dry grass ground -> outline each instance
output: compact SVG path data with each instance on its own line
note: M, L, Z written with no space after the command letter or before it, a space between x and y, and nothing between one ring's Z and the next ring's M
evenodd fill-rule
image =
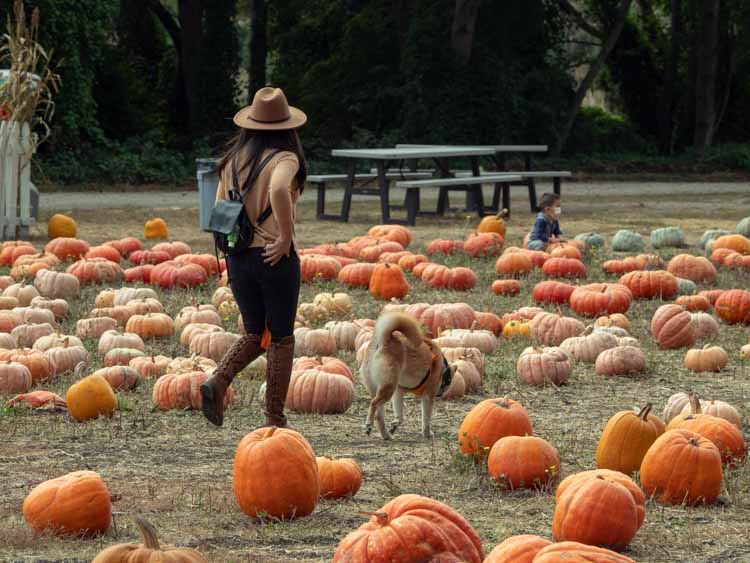
M456 432L465 413L483 398L508 395L522 402L530 413L536 433L558 447L564 475L594 467L594 453L599 434L613 412L652 402L659 413L667 397L678 390L693 389L705 397L725 399L740 408L747 431L749 422L750 368L739 364L738 347L748 341L748 328L722 326L721 343L731 355L730 366L719 374L691 374L682 367L684 351L660 351L653 345L648 326L658 302L637 302L628 314L648 356L649 372L642 377L602 379L587 365L577 365L569 384L559 388L531 388L518 383L514 365L523 343L505 343L488 361L483 393L438 405L434 419L435 439L428 442L420 438L418 408L414 402L407 402L406 423L390 444L364 434L363 425L368 399L359 383L357 399L348 413L338 416L290 415L291 424L305 435L319 455L356 457L365 472L362 489L354 499L336 502L322 501L312 516L292 522L254 522L234 505L231 488L234 450L243 435L262 424L261 410L254 396L260 381L249 374L237 381L238 401L221 429L210 426L198 412L154 412L150 398L153 381L148 381L135 392L121 395L121 409L113 419L79 424L60 414L0 410L0 472L4 480L0 500L0 561L89 561L101 548L116 542L135 540L134 527L123 513L141 512L157 526L164 543L196 547L212 561L329 561L340 538L367 519L361 512L375 510L396 495L408 492L431 496L454 506L471 522L483 540L486 552L511 534L532 533L549 537L554 501L550 493L500 491L484 473L457 456ZM717 506L698 508L665 507L650 502L645 523L627 553L639 562L692 561L750 562L750 470L747 465L726 473L724 491ZM565 198L562 224L567 234L593 230L610 235L619 228L632 227L646 234L654 227L675 224L683 225L692 244L706 227L732 227L750 206L750 197L717 193L685 201L619 196L591 202L586 196ZM104 536L91 541L34 537L22 519L21 504L29 489L43 480L86 467L98 471L119 499L115 504L115 526ZM197 250L209 250L209 237L197 231L198 210L155 209L114 210L77 212L82 237L94 242L141 232L144 219L157 214L168 220L173 238L187 241ZM507 300L490 294L494 260L470 261L481 281L474 291L461 295L428 291L413 279L409 301L466 301L477 309L503 313L531 302L530 293L539 276L524 280L522 295ZM379 221L375 206L357 203L351 224L315 223L312 204L302 204L299 239L303 245L349 239ZM421 220L415 230L414 250L421 251L432 238L462 238L476 219L456 216L440 220ZM171 315L191 301L209 299L214 285L196 293L163 293L162 298ZM509 228L509 244L518 244L531 221L520 200ZM379 307L364 292L354 291L356 316L376 316ZM721 273L719 284L730 287L750 287L747 275ZM89 288L75 306L75 317L91 308L98 288ZM150 343L150 349L172 355L184 354L177 341ZM589 281L602 279L600 254L588 262ZM61 375L46 387L63 394L73 377ZM308 285L303 288L303 301L332 285ZM464 258L449 258L447 264L467 263ZM74 331L74 321L66 321L63 331ZM354 368L354 357L343 356Z

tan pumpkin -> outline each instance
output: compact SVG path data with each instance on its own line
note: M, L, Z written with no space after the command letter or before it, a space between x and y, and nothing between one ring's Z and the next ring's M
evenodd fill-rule
M725 350L718 346L706 345L703 349L689 349L685 357L684 364L687 369L696 372L717 372L722 370L728 363L728 356Z
M22 319L16 314L11 311L3 310L0 313L0 332L10 333L14 328L22 324Z
M353 305L351 297L347 293L340 292L336 293L321 293L316 295L313 300L313 304L324 308L331 315L348 315L352 310Z
M172 360L172 358L160 355L153 355L149 356L143 356L132 358L129 363L128 366L137 371L142 378L157 378L163 375L167 372L167 367Z
M145 315L151 313L164 313L164 308L162 304L158 299L150 298L146 298L144 299L135 299L128 302L124 307L129 311L130 315Z
M152 288L147 288L121 287L115 291L112 306L123 306L136 299L158 299L158 294Z
M449 363L453 369L453 375L454 379L459 379L463 381L464 393L470 393L481 389L482 380L482 376L474 364L467 360L463 359L459 359Z
M19 347L31 347L37 339L54 333L53 327L48 323L41 324L22 324L13 329L10 334L16 341Z
M113 307L99 308L94 308L89 313L89 317L107 317L115 319L118 323L119 326L125 326L130 318L133 314L127 306L111 306Z
M354 401L355 391L353 382L348 378L339 374L326 372L314 369L300 371L296 371L292 373L286 400L286 408L293 411L304 413L331 414L345 413Z
M8 350L17 348L17 343L14 337L13 337L8 333L0 333L0 349L4 349Z
M639 348L632 346L617 346L604 351L597 357L595 364L596 373L609 376L633 374L642 372L646 370L646 359L643 351Z
M499 344L498 340L492 332L487 330L459 329L450 329L441 333L440 337L434 341L441 347L453 347L474 348L478 349L485 354L493 354L497 352ZM457 344L450 346L446 346L441 343L445 339L453 339Z
M74 275L55 271L49 269L45 269L38 272L35 277L34 285L42 296L53 299L59 298L68 300L80 297L80 282Z
M681 391L670 396L665 406L663 413L663 419L666 424L670 423L672 419L681 414L686 407L687 410L685 414L690 414L689 394Z
M596 319L595 324L596 327L610 327L614 326L630 332L630 320L623 314L619 313L615 313L610 315L600 317Z
M741 429L741 420L740 415L736 408L730 404L724 401L714 400L700 400L700 411L705 414L721 418L733 424ZM689 401L689 396L684 394L687 399L686 403L678 415L685 417L692 413L692 406Z
M17 298L19 305L25 307L30 305L32 299L40 295L39 291L32 285L27 285L22 282L20 283L14 284L8 287L3 291L2 295Z
M212 324L218 326L223 326L222 320L214 306L209 304L198 305L183 307L175 318L174 325L174 330L179 331L185 326L192 323Z
M171 318L167 315L163 313L152 313L145 315L135 315L130 318L126 325L126 332L137 333L142 339L165 338L171 337L174 333L174 324Z
M48 349L45 353L50 361L56 366L56 373L59 374L71 371L81 362L87 363L89 360L89 352L82 346L71 345L68 340L63 346L55 347Z
M485 363L483 355L477 348L451 348L442 350L442 351L445 358L450 364L459 360L465 360L469 362L474 366L481 377L483 377L485 372Z
M76 324L76 336L82 339L99 339L103 333L109 330L115 330L119 324L114 318L108 317L95 317L91 318L79 319Z
M54 314L49 310L41 308L27 307L17 307L12 310L20 318L23 323L32 324L42 324L47 323L51 325L56 325L56 320Z
M695 341L711 341L719 335L719 324L711 315L701 312L696 312L690 314L693 333Z
M335 341L329 331L325 329L310 329L305 327L294 330L295 340L295 355L314 356L332 356L336 351Z
M98 352L105 354L115 348L125 348L136 349L141 351L145 351L145 346L141 338L137 334L129 333L122 333L116 330L112 330L104 332L99 339L98 346Z
M457 374L456 366L454 364L450 364L452 375L450 384L446 390L445 390L440 398L444 400L451 400L462 397L466 394L466 382L462 374ZM473 365L471 369L475 369Z
M100 308L110 307L114 306L114 301L116 290L111 288L109 288L99 292L95 298L95 307Z
M33 308L46 309L52 312L55 318L59 320L67 316L69 309L69 303L64 299L48 299L41 296L37 296L32 299L30 306Z
M28 348L18 348L9 350L0 350L0 361L8 362L7 361L19 363L26 366L30 372L34 383L45 380L55 375L57 368L53 361L50 360L45 353Z
M217 310L223 302L228 301L235 301L234 296L230 288L226 287L218 287L214 292L211 299L211 302Z
M113 390L132 390L136 388L140 379L139 373L134 369L130 367L122 365L116 365L99 369L92 375L98 375L102 377L109 383Z
M52 348L64 346L77 346L84 347L83 342L75 336L71 335L61 334L58 330L56 332L50 335L42 337L36 340L32 348L44 352Z
M195 334L190 341L189 348L191 352L207 358L219 361L231 347L240 337L236 334L224 332L214 332L202 331Z
M618 337L610 333L601 331L597 331L587 328L581 336L568 338L561 343L560 348L569 356L571 360L586 363L594 363L602 351L618 346Z
M182 373L194 371L203 371L208 373L217 367L217 363L209 358L205 358L195 354L188 357L177 357L172 359L167 366L167 373Z
M0 310L11 310L19 306L17 298L10 296L0 296Z
M140 350L127 348L111 348L104 356L103 362L106 367L119 366L128 366L130 362L133 358L145 356L145 353Z
M349 321L330 321L326 323L325 327L331 334L335 342L337 349L355 351L355 340L361 329L359 324Z
M527 347L519 356L516 368L518 376L527 384L536 385L544 385L548 383L555 385L563 385L568 379L572 370L570 357L562 349L554 347Z
M532 339L546 346L558 346L566 339L571 337L580 335L585 329L583 323L576 319L571 317L566 317L552 313L544 312L535 316L530 323L530 332Z
M28 368L24 365L16 362L8 361L0 362L0 394L11 395L28 392L33 382L32 375Z

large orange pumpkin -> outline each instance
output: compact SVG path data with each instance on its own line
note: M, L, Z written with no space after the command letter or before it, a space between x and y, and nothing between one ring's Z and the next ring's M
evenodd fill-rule
M555 258L553 257L545 261L542 270L543 274L548 277L561 278L586 278L586 267L579 259L571 258Z
M546 303L559 304L568 303L570 297L576 289L575 286L562 282L549 280L537 283L532 292L532 298L539 303Z
M519 403L506 397L489 399L483 401L473 407L463 420L458 432L458 439L460 446L460 450L463 455L486 456L494 444L500 439L506 436L521 436L532 435L533 431L530 418L525 408Z
M308 282L322 280L330 281L335 279L342 267L340 263L332 257L320 255L304 255L300 257L301 278L303 282Z
M627 287L631 292L635 299L651 299L655 298L670 299L677 293L678 287L677 278L668 272L660 270L653 271L643 270L637 270L626 274L620 278L619 283Z
M422 273L421 280L427 285L439 289L448 289L460 291L464 291L469 290L475 287L477 283L477 277L475 273L468 268L463 267L449 268L445 266L435 264L427 267Z
M700 257L687 254L680 254L675 256L669 261L667 269L670 273L677 277L687 279L697 283L713 282L717 276L716 268L704 257Z
M485 216L480 222L477 228L477 232L482 233L496 233L505 239L506 233L506 226L503 219L505 209L494 216Z
M723 476L721 455L717 447L708 439L686 429L673 429L667 431L655 441L644 457L640 470L641 483L646 493L662 503L679 505L685 503L689 505L702 504L712 504L721 492Z
M340 283L352 287L362 287L366 288L369 286L372 275L377 265L373 263L355 263L343 267L339 272L337 278Z
M470 563L481 563L483 559L481 540L468 522L453 508L436 500L413 494L404 494L392 500L371 516L370 521L348 535L339 543L333 558L333 563L369 563L377 561L425 562L437 561L436 557L444 557L449 554L454 556L448 560Z
M738 234L732 234L726 235L714 239L711 245L711 249L714 251L721 248L727 248L744 255L750 254L750 239Z
M504 241L503 237L496 233L489 233L482 233L471 236L464 242L463 249L466 254L472 257L495 256L501 252Z
M233 489L235 498L240 508L252 518L262 515L273 518L286 519L307 516L315 509L321 492L319 472L315 454L311 446L302 435L292 430L273 427L262 427L246 435L239 444L234 458Z
M639 470L643 458L651 445L664 431L664 424L654 415L650 414L652 405L648 404L637 413L631 410L621 411L617 413L609 420L600 437L596 452L596 463L598 468L619 471L629 475Z
M534 264L529 256L520 252L513 252L511 253L505 253L497 259L495 266L495 270L497 274L505 276L517 277L529 274L534 268Z
M395 298L400 299L407 295L409 288L408 283L400 267L396 265L385 263L377 265L373 271L370 280L369 287L369 291L372 296L380 299L387 300Z
M716 300L714 306L716 314L722 319L728 323L732 324L741 323L750 324L750 291L738 289L733 289L723 292Z
M625 313L631 305L632 295L628 288L619 284L596 283L576 288L571 294L569 300L571 308L578 314L593 317L618 313Z
M542 489L559 478L560 472L560 462L557 450L552 445L540 438L533 436L505 436L497 441L492 447L487 459L489 476L502 486L512 490L523 488L532 489Z
M76 471L44 482L33 488L24 500L23 507L24 518L35 533L51 533L57 535L90 536L105 532L109 528L111 520L111 503L110 494L102 478L94 471Z
M316 460L320 477L321 489L321 498L336 499L346 497L352 497L356 495L362 483L362 473L360 467L354 459L348 458L343 458L333 459L329 457L317 457Z

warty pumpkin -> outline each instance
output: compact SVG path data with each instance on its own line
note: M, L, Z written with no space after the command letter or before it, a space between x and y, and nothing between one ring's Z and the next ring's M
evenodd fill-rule
M664 431L664 424L656 417L650 414L652 406L650 402L638 412L630 410L618 412L610 419L605 427L599 440L595 455L597 467L601 469L608 469L621 472L630 475L639 470L643 458L651 445Z
M545 440L532 436L507 436L498 440L492 447L487 458L489 476L502 486L511 490L526 488L531 489L542 489L558 479L560 474L560 462L557 450Z
M533 431L530 418L526 410L520 403L506 397L500 398L486 399L473 407L463 420L458 432L460 451L463 455L471 455L477 457L486 456L496 441L505 436L519 436L532 435Z

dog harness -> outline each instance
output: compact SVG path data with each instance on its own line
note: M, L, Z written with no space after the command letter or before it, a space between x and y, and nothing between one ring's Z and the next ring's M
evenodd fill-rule
M414 395L420 398L424 393L427 382L431 372L431 365L425 376L415 388L409 388L404 386L400 386L403 391ZM446 359L443 358L444 369L443 369L441 385L436 396L440 397L443 393L450 385L452 379L449 365ZM437 357L434 353L431 359L435 360Z

